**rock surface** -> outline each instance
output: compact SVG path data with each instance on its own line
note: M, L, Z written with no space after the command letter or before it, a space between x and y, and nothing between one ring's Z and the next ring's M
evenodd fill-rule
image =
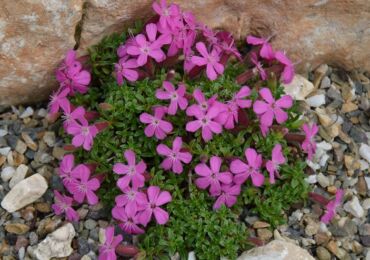
M47 97L56 84L53 78L53 72L67 50L75 45L75 33L80 44L79 48L83 54L87 48L112 32L120 31L136 19L145 19L152 15L151 6L152 0L131 1L127 0L85 0L54 1L39 0L22 2L6 0L0 7L0 62L5 65L0 68L0 104L12 104L38 101ZM267 37L273 35L272 43L274 47L286 50L294 62L299 62L300 70L306 70L317 66L323 62L348 69L358 68L370 71L370 32L368 22L370 18L370 2L366 0L347 0L329 1L325 0L259 1L190 0L192 1L176 0L183 8L193 12L199 20L214 28L222 28L232 31L237 38L244 38L247 33ZM76 27L82 19L82 13L86 14L77 32Z
M35 257L40 260L48 260L54 257L58 257L59 258L64 257L68 257L73 251L71 244L72 240L75 236L76 233L72 224L68 223L47 236L42 242L38 244L34 252Z
M14 186L4 198L1 203L1 206L10 213L16 211L33 202L40 198L44 194L48 187L47 183L44 177L39 174L35 174L21 181Z
M293 259L298 260L315 260L307 251L292 243L280 240L275 240L264 246L255 248L243 253L240 257L236 258L239 260L272 260L270 259L279 260L289 260Z

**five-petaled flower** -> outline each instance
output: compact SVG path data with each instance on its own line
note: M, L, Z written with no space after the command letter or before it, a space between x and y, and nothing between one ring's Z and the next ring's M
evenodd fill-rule
M333 219L336 213L337 206L338 207L341 203L343 198L344 192L342 189L338 189L336 192L335 197L335 199L329 202L326 206L326 210L325 214L321 217L321 222L327 224L329 223L331 219Z
M206 113L209 108L215 104L216 104L217 101L216 100L217 96L215 95L210 98L207 100L204 95L200 89L195 89L193 93L193 96L197 103L198 104L194 104L188 107L186 111L187 116L194 116L196 112L197 114L198 108L204 113Z
M65 195L60 194L57 190L54 190L54 197L55 203L51 206L54 211L56 215L60 215L64 213L66 216L67 220L72 221L77 221L79 220L79 216L77 212L72 208L73 198L70 197Z
M286 160L282 152L282 147L280 144L276 144L273 149L272 152L272 159L266 162L266 169L268 170L270 178L269 179L269 180L271 184L275 183L275 176L278 177L280 177L278 170L279 170L279 165L285 163Z
M248 36L246 37L246 41L248 44L255 45L260 45L262 46L259 53L262 58L269 60L271 60L275 58L275 54L270 44L268 43L269 39L259 38L252 36Z
M172 149L171 149L167 146L163 144L159 144L156 149L159 155L166 156L167 158L161 163L161 167L166 170L170 170L171 168L174 173L179 174L183 172L183 168L182 163L189 164L193 156L188 152L184 152L186 151L181 152L182 146L182 141L181 137L176 137L173 142Z
M213 48L211 52L209 53L204 43L203 42L199 42L196 44L196 48L198 51L202 56L192 56L191 61L195 64L199 66L203 66L206 65L206 73L207 77L211 80L215 80L217 78L217 74L223 74L224 70L224 66L220 62L220 52L217 48Z
M142 208L142 206L146 204L147 199L146 194L142 192L137 190L137 188L126 187L126 188L122 190L123 194L116 196L115 201L117 206L120 207L129 207L136 211Z
M140 116L140 122L148 124L144 130L145 134L148 137L152 137L154 134L156 138L160 140L164 139L167 135L169 133L173 130L173 127L171 123L161 119L163 118L165 114L167 109L164 107L156 107L154 110L154 116L147 113L142 113Z
M158 4L155 0L152 5L153 10L160 16L159 21L161 27L166 28L174 28L174 27L179 25L179 21L180 15L181 14L180 9L178 5L174 4L167 5L167 1L165 0L161 0Z
M69 104L69 99L68 101L67 97L70 91L68 88L59 88L56 92L51 95L49 105L49 113L52 114L58 113L61 107L62 109L62 106L67 106L65 105Z
M170 104L166 112L170 115L175 115L177 111L178 107L182 110L185 110L188 104L188 102L186 98L185 99L186 88L184 84L180 83L178 89L176 90L172 83L167 81L164 81L162 87L163 85L163 89L158 89L156 92L156 97L161 100L170 100Z
M115 64L115 69L116 77L118 85L122 85L123 83L124 78L125 78L130 81L135 81L139 78L139 73L134 69L138 67L137 61L133 59L129 59L129 58L130 57L126 56L122 58L121 58L117 64Z
M67 133L73 135L72 144L76 147L84 146L83 147L84 149L89 151L92 147L94 138L98 133L99 132L96 126L94 125L89 125L87 119L82 119L84 120L79 120L80 122L75 121L69 124L67 128Z
M99 260L116 260L117 258L115 251L116 247L120 244L123 239L122 235L120 235L114 236L114 227L112 226L108 226L105 230L105 239L103 244L99 246Z
M127 161L127 164L117 163L113 166L113 170L116 174L125 175L117 181L117 185L122 191L131 184L133 188L137 189L138 188L143 187L145 182L145 178L143 174L147 167L144 161L142 160L136 164L136 157L135 153L131 150L127 150L124 152L124 156Z
M312 124L310 127L308 124L304 124L302 125L302 129L306 135L304 140L301 146L304 152L306 152L308 155L308 160L312 160L316 150L316 143L314 139L315 135L317 134L319 129L317 125L316 124Z
M259 187L263 184L264 180L264 175L260 172L260 168L262 164L262 155L258 154L253 148L247 148L245 151L245 155L247 163L237 159L231 162L230 168L231 172L235 174L234 179L234 183L241 185L250 177L254 186Z
M211 196L216 196L220 195L221 191L221 184L231 184L233 180L233 175L227 171L221 172L221 167L222 161L220 157L216 156L212 156L210 160L210 167L203 163L199 164L195 167L195 171L200 177L195 180L195 183L199 189L206 189L210 187L209 191L210 191Z
M241 190L240 185L236 184L231 184L229 185L222 185L221 190L221 192L214 204L213 207L214 210L218 209L223 205L227 205L225 206L230 207L234 205L237 201L237 196L240 194Z
M58 169L59 176L62 178L63 185L67 188L68 191L70 191L71 185L70 185L73 181L74 179L71 175L74 165L74 155L72 154L68 154L63 156L62 160Z
M134 209L130 207L117 207L117 206L112 209L112 215L117 221L118 219L119 226L122 230L129 234L143 234L144 230L140 227L139 226L140 224L138 212Z

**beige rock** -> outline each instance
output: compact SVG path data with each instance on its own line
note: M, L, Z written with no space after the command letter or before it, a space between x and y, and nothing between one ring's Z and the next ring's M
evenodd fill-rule
M301 75L298 74L294 76L293 81L289 84L284 85L285 92L293 97L297 100L305 100L305 99L314 89L314 85L309 81Z
M293 259L298 260L315 260L307 251L292 243L287 242L282 240L275 240L262 247L257 247L248 251L243 253L240 257L236 258L239 260L272 260L270 259L279 260L289 260Z
M57 86L54 77L54 70L65 54L66 51L74 47L75 43L74 35L76 27L82 16L82 8L83 0L68 0L64 1L52 0L35 0L19 1L5 0L1 2L0 13L0 104L12 104L30 102L35 102L46 99L49 95L52 89Z
M1 202L1 206L6 210L11 213L18 210L40 198L46 191L48 186L46 180L39 174L35 174L21 181L14 186L7 194Z
M15 171L15 173L11 180L10 179L9 186L11 188L15 187L14 186L25 178L28 171L28 166L22 164L20 165L19 165Z
M29 231L30 227L28 225L20 223L12 223L5 225L5 229L7 232L19 235L23 234Z

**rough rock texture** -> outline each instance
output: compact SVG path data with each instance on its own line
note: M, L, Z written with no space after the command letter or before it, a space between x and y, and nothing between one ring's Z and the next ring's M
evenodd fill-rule
M307 251L292 243L280 240L275 240L264 246L255 248L243 253L237 260L272 260L270 259L279 260L289 260L293 259L298 260L315 260Z
M59 257L57 258L65 257L69 256L73 251L71 244L72 240L76 234L73 226L70 222L47 236L42 242L38 244L34 252L35 257L40 260L48 260L54 257Z
M68 49L73 48L75 44L74 35L76 26L81 19L82 15L82 8L83 0L67 0L63 1L55 0L29 0L21 1L3 0L0 7L0 105L30 102L36 102L47 98L51 90L57 86L54 77L54 72L55 68L65 54Z
M10 213L16 211L33 202L40 198L46 191L48 187L47 183L44 177L39 174L35 174L21 181L14 186L4 198L1 203L1 206Z
M38 0L23 2L7 0L0 7L0 75L0 104L12 104L39 100L46 97L55 85L53 79L53 71L67 49L73 47L75 43L74 39L75 29L82 16L82 8L85 15L79 39L81 53L85 52L87 47L97 42L104 36L116 31L121 31L135 19L148 18L152 14L151 7L152 0L84 0L76 0L56 1ZM357 68L370 71L370 23L370 2L366 0L293 0L289 1L267 0L260 1L228 0L174 0L184 9L193 11L199 20L214 28L222 28L232 31L236 37L243 37L248 33L267 37L273 35L272 43L277 48L285 49L294 62L299 62L300 71L316 67L322 62L348 69Z

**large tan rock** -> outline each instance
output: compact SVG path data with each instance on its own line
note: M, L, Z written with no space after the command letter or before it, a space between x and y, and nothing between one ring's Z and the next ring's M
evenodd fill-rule
M35 102L46 99L49 95L52 89L58 87L54 78L54 71L57 65L63 57L68 49L73 48L75 44L74 35L76 26L81 19L82 15L82 6L83 0L24 0L20 1L8 0L2 0L0 7L0 105L30 102Z
M0 8L0 104L4 104L36 101L46 97L56 85L53 79L53 71L67 49L73 47L75 29L82 16L82 8L85 14L81 31L79 48L82 54L90 46L112 32L121 31L136 19L146 19L152 16L151 0L67 0L63 1L37 0L20 1L4 0ZM370 0L293 0L289 1L267 0L173 0L184 9L193 11L197 18L211 27L229 29L237 38L244 38L247 33L267 37L273 35L272 43L274 47L286 50L294 62L299 62L299 70L306 71L323 63L349 69L361 69L370 71Z

